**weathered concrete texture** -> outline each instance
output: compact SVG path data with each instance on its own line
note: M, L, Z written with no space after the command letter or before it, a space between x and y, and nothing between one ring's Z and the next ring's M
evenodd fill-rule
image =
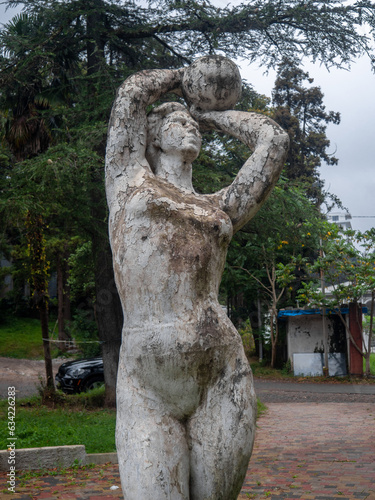
M182 92L189 106L196 104L201 110L212 110L219 111L232 109L240 98L242 87L241 77L238 68L234 62L222 56L205 56L195 61L185 70L182 85Z
M86 464L86 454L84 445L71 445L67 446L50 447L15 449L15 457L11 456L12 450L4 450L0 451L0 471L10 471L10 464L15 464L16 470L38 469L60 467L70 467L75 463L82 464Z
M104 453L86 454L85 445L69 445L65 446L45 447L36 448L15 449L15 454L10 455L10 450L0 450L0 471L10 471L10 465L14 465L17 471L23 470L44 469L59 467L70 467L74 464L85 465L93 464L118 463L117 453Z
M167 103L153 110L147 118L145 109L167 92L180 89L185 70L155 70L141 72L131 76L120 88L112 112L108 138L106 165L106 185L109 210L109 227L116 282L124 312L123 340L120 355L117 389L117 421L116 438L120 472L126 500L234 500L239 493L253 445L255 426L256 402L251 371L238 333L218 302L218 292L229 243L233 234L256 213L278 179L288 146L288 136L276 123L264 116L236 111L201 111L196 101L189 111L180 104ZM192 162L198 157L201 141L197 120L206 127L227 133L240 139L254 151L229 187L213 195L197 195L192 185ZM192 74L198 75L206 66L198 66ZM224 91L224 102L229 98Z

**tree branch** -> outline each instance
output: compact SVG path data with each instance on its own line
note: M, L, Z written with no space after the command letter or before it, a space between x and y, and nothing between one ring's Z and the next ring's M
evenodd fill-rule
M188 58L182 55L175 51L172 47L159 37L157 35L153 35L153 38L159 43L169 50L173 54L180 59L190 65L192 61Z
M235 269L239 269L244 271L248 274L254 279L264 288L268 295L272 298L273 296L272 292L255 276L246 269L239 266L230 266Z

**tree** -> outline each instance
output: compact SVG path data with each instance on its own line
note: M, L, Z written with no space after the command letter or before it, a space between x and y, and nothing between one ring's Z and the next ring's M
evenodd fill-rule
M27 238L30 260L30 275L34 291L33 294L33 299L39 311L40 315L46 374L46 388L51 392L55 392L54 380L52 368L52 360L50 350L48 320L48 271L49 265L46 259L44 232L44 228L45 224L41 215L28 211L26 218Z
M265 66L275 66L282 56L306 57L324 62L328 67L334 65L347 65L355 58L363 54L374 55L371 39L362 27L374 27L374 4L366 0L349 4L339 1L295 2L291 0L285 0L276 4L272 1L262 2L255 0L233 7L219 8L212 3L189 0L178 2L171 0L159 0L149 3L147 7L130 1L121 2L114 0L78 0L66 2L55 0L7 0L10 6L24 5L27 10L45 17L53 27L49 33L50 40L59 40L64 37L81 50L91 47L90 54L96 57L96 49L110 60L122 61L128 66L137 65L145 53L150 50L150 62L160 56L181 61L194 57L198 54L222 51L230 57L238 57L239 52L250 61L256 60Z
M366 364L366 376L370 376L370 361L375 292L375 228L363 233L352 230L346 230L341 234L339 228L332 224L326 226L326 230L323 236L323 252L315 261L307 266L310 277L309 281L304 282L299 294L300 299L304 302L336 312L344 326L352 344L365 360ZM353 337L351 329L342 312L341 307L351 303L360 306L365 294L371 294L370 320L368 340L366 346L364 329L361 325L362 341L362 347L358 346ZM324 275L325 282L331 290L327 293L321 288L321 281L318 277L321 271Z
M329 123L340 124L340 114L332 111L327 112L323 103L323 95L319 87L303 87L304 82L312 84L313 80L308 73L299 68L296 59L284 58L278 67L278 72L272 96L274 108L273 118L288 132L290 139L290 145L284 174L292 181L298 180L307 184L307 193L320 205L324 200L321 185L318 181L319 177L318 169L323 161L331 166L338 163L338 159L328 153L330 142L326 135L326 128Z
M163 61L165 67L188 62L199 54L222 52L229 57L237 58L239 53L248 61L256 61L266 67L273 67L281 61L282 57L305 57L323 62L327 67L336 66L346 67L359 56L366 53L374 63L374 49L366 29L373 35L375 4L367 0L355 2L349 5L337 0L308 2L285 0L276 4L271 0L264 2L255 0L232 7L219 8L212 3L190 0L179 2L172 0L157 0L145 6L132 1L104 0L76 0L67 2L59 0L7 0L9 6L23 6L25 12L38 16L40 28L25 56L33 66L37 60L53 53L51 47L61 49L60 56L71 51L87 58L88 68L102 69L106 66L119 68L123 65L130 68L157 66Z
M18 16L2 32L4 52L1 77L4 86L0 95L2 114L5 124L3 136L14 156L14 160L24 162L15 166L9 177L12 181L13 195L16 184L19 191L12 200L18 199L21 190L28 202L36 210L54 222L50 225L49 237L54 239L59 285L59 333L63 336L61 316L66 316L69 302L60 299L67 298L67 277L66 266L70 239L85 228L85 236L93 240L93 256L98 270L96 274L97 294L96 311L102 339L105 360L110 353L105 372L108 381L107 402L114 405L117 358L121 335L122 311L116 296L106 225L106 208L103 178L103 164L106 124L111 102L108 89L105 95L105 114L102 101L95 99L94 57L88 53L88 76L82 85L83 67L79 64L80 50L69 42L59 28L54 32L53 21L46 15L35 12ZM77 106L73 97L74 92L83 98L89 94L97 115L91 110L90 123L82 134L82 128L89 119L87 109L83 106ZM108 300L107 290L110 285L112 301ZM101 152L99 163L95 149ZM112 97L116 86L112 86L110 92ZM64 144L64 140L70 141L70 148ZM79 211L75 209L81 200ZM82 176L77 180L77 171ZM9 190L4 195L9 198ZM87 51L90 44L85 43ZM72 181L76 182L74 191Z
M74 147L62 144L48 149L48 153L41 154L23 162L16 164L8 174L8 185L5 193L6 197L1 197L0 210L4 223L9 227L18 223L22 228L21 221L24 213L31 212L39 215L45 222L43 233L46 251L54 258L58 273L61 268L59 261L72 253L77 245L83 241L92 240L96 237L106 241L104 232L105 220L99 222L92 217L93 210L91 196L91 192L104 189L102 183L97 181L102 177L102 158L78 143ZM96 306L97 310L101 305L100 301L103 296L99 292ZM65 289L67 284L67 278L63 283ZM60 305L68 305L67 300ZM66 268L66 261L61 269ZM93 260L93 251L90 258Z
M251 320L257 348L262 334L259 330L259 297L266 310L264 321L270 324L271 348L271 363L275 366L279 337L278 324L276 319L279 307L294 303L296 294L303 272L301 266L305 258L315 259L319 251L319 232L322 220L317 208L306 199L306 192L311 193L311 185L319 176L319 172L315 170L314 175L299 176L295 175L292 180L283 178L273 192L268 201L254 219L233 238L228 255L228 263L221 286L222 301L226 300L231 319L238 327L247 317ZM211 134L207 136L195 169L195 186L201 192L213 192L229 184L250 153L247 149L235 139L217 134ZM270 100L256 93L251 86L244 84L242 100L236 107L245 110L253 110L273 117L279 109L270 108ZM321 125L316 123L323 115L315 109L317 117L308 109L311 102L304 103L305 111L301 113L304 131L310 130ZM301 103L304 90L301 86L297 94L294 88L291 92L295 94L295 113ZM303 157L304 140L293 144L294 151L299 157ZM324 108L321 101L323 97L320 93L320 106ZM311 153L315 163L319 160ZM299 120L294 119L299 127ZM322 196L328 193L319 192ZM300 70L295 68L299 76Z
M237 284L237 289L242 289L244 294L254 298L260 296L264 305L266 305L270 325L271 347L271 366L276 366L276 349L279 338L277 316L280 305L293 304L296 292L300 285L304 264L307 259L316 257L319 246L319 234L321 223L320 215L312 203L307 201L303 189L294 186L290 186L287 180L282 178L277 185L269 199L250 223L246 225L235 240L234 245L229 249L228 264L229 282Z

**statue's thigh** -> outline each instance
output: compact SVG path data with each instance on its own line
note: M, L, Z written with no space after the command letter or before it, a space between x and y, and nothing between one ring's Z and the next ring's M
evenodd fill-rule
M125 500L189 500L189 452L186 441L186 430L179 422L167 415L158 403L143 396L139 391L130 391L129 386L118 399L116 434L116 440L121 480Z
M214 386L209 389L205 400L190 420L187 428L189 438L191 475L190 484L190 500L235 500L240 492L246 473L252 450L255 434L256 404L256 397L254 392L252 376L249 370L229 370L226 376L216 382Z

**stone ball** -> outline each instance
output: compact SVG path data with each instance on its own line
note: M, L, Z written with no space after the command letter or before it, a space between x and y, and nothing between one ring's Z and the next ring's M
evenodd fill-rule
M198 108L205 111L214 110L219 111L232 109L239 99L241 95L242 84L240 74L237 65L232 61L226 57L215 55L202 57L194 61L190 66L185 69L182 84L182 91L185 99L188 105L194 105Z

